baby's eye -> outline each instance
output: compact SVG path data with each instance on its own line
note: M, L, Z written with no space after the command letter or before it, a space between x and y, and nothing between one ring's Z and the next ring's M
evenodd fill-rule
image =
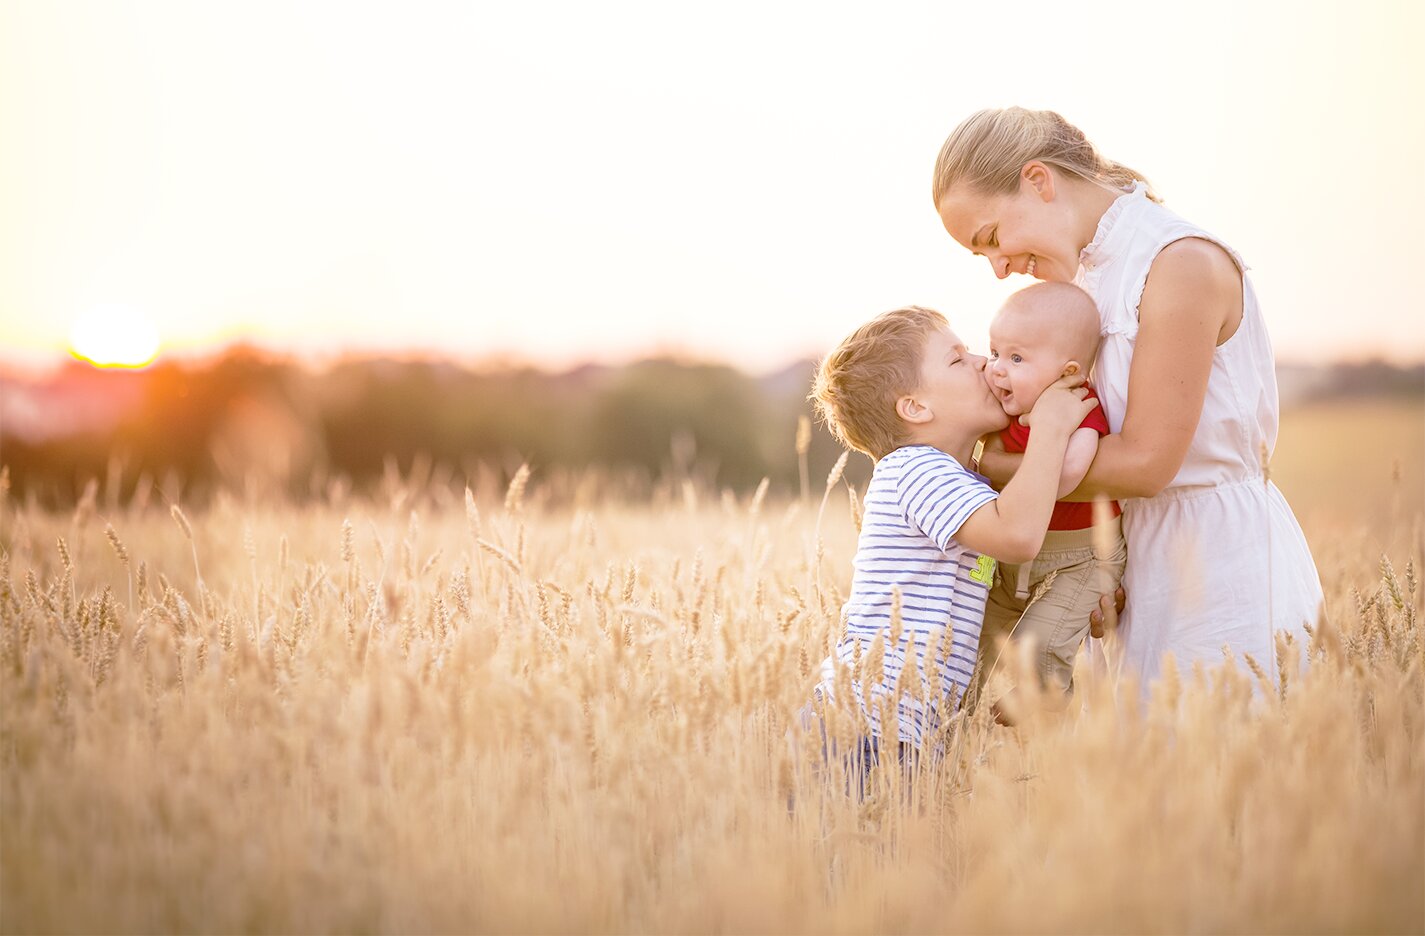
M989 360L993 361L998 360L999 357L998 352L991 348L988 355Z
M1022 356L1018 354L1011 355L1011 360L1015 363L1022 363Z

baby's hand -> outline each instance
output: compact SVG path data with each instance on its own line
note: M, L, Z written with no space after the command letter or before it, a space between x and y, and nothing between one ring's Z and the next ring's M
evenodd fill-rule
M1021 423L1038 431L1060 432L1066 436L1072 433L1098 404L1097 398L1087 398L1088 392L1082 385L1084 381L1083 374L1077 373L1061 377L1052 384L1040 395L1031 412L1020 417Z

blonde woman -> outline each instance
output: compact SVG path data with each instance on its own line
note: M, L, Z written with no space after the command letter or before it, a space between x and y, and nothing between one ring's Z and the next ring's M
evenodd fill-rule
M1054 112L1014 108L977 112L953 131L940 151L933 177L933 201L948 233L965 248L987 259L998 278L1022 272L1043 280L1077 283L1094 297L1101 319L1101 345L1093 378L1113 432L1102 439L1088 475L1069 499L1113 498L1121 501L1128 559L1124 580L1127 602L1120 624L1124 660L1148 685L1170 654L1181 668L1222 662L1225 647L1240 661L1246 653L1275 673L1275 634L1281 630L1300 639L1321 611L1322 588L1304 536L1281 492L1263 474L1278 433L1278 402L1273 353L1242 258L1219 239L1166 209L1141 174L1101 156L1078 129ZM988 451L981 470L998 481L1011 476L1020 456Z

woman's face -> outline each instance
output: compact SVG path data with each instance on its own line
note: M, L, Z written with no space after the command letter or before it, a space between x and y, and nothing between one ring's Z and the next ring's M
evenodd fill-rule
M1054 176L1047 166L1036 161L1026 164L1020 175L1018 191L1004 195L988 195L963 186L952 187L941 199L939 213L946 230L962 246L988 260L997 277L1002 279L1013 273L1026 274L1045 281L1071 282L1077 273L1079 249L1071 233L1066 201L1056 197Z

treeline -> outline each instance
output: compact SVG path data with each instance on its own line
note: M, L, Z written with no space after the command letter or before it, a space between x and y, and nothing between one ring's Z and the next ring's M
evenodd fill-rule
M494 497L522 463L531 465L542 497L678 495L686 481L703 491L725 489L744 494L766 477L778 492L798 491L804 484L797 423L811 412L805 397L814 367L808 360L758 378L724 365L651 360L620 367L587 366L560 375L531 369L473 370L440 361L351 360L320 372L239 347L207 363L162 362L142 372L98 371L76 361L40 385L5 381L0 453L13 493L57 504L73 502L96 478L113 501L155 487L170 499L202 500L219 487L303 498L416 482L457 491L467 483ZM1425 399L1425 365L1402 367L1372 361L1317 368L1286 367L1280 372L1284 405L1363 395ZM814 497L841 450L819 425L811 434L804 475ZM851 483L865 483L870 461L856 455L846 470Z
M240 348L206 364L161 363L141 372L98 371L75 362L45 384L26 391L39 420L9 420L0 438L0 460L8 467L13 493L56 503L73 501L94 478L121 499L144 485L156 485L169 497L203 499L219 486L301 497L327 494L332 486L360 492L411 474L456 488L468 483L496 487L527 462L547 488L599 485L602 492L644 496L656 488L675 489L692 480L702 489L750 491L765 477L780 490L801 487L797 421L811 412L805 398L813 369L809 361L759 379L722 365L651 360L617 368L590 366L557 375L526 368L477 372L445 362L370 360L345 362L321 373ZM815 492L841 451L821 427L815 428L806 456ZM853 481L869 476L869 460L850 467Z
M1425 399L1425 364L1397 366L1378 361L1336 363L1324 370L1323 378L1305 395L1304 400L1315 401L1330 399L1391 396Z

